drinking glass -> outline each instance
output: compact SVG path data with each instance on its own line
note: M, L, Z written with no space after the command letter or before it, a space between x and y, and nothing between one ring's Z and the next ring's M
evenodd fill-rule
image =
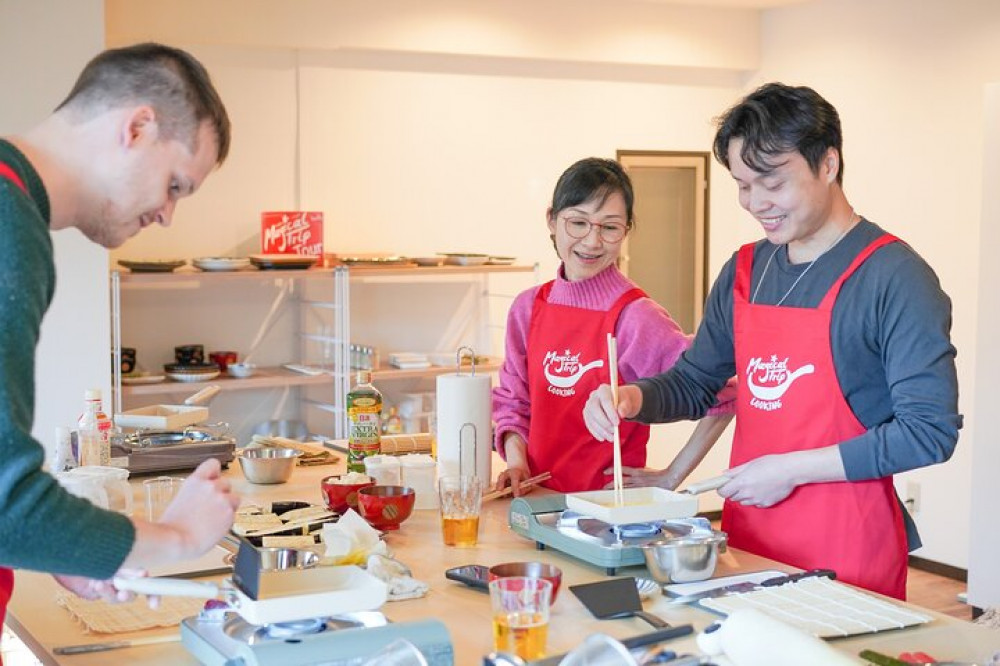
M476 476L458 476L456 477L443 477L439 480L438 485L443 537L445 545L461 547L472 547L477 544L482 493L482 481Z
M549 618L552 583L544 579L523 577L498 578L489 583L491 601L494 648L497 652L512 653L525 660L535 660L544 656Z
M166 476L160 476L143 481L147 519L150 523L158 521L176 494L183 482L182 479Z

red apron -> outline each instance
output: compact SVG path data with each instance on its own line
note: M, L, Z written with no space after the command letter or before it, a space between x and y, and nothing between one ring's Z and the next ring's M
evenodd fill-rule
M749 298L754 246L746 244L739 253L734 286L734 325L735 357L739 380L736 419L731 465L735 467L762 456L826 447L864 433L867 429L858 421L842 393L833 362L830 335L832 308L844 281L879 247L898 240L887 233L867 246L836 281L816 309L751 304ZM804 484L797 487L785 500L770 508L747 507L731 501L725 501L722 526L732 546L801 568L831 568L840 580L899 599L905 599L908 550L903 520L891 477L865 481Z
M6 609L13 592L14 580L13 571L7 568L0 567L0 626L2 626L5 618ZM20 177L6 164L0 162L0 178L6 178L12 182L23 191L28 194L26 187ZM2 656L0 656L0 664L2 664Z
M613 465L613 446L609 443L597 443L586 428L581 416L584 404L593 390L611 380L607 362L607 334L614 334L618 318L625 305L646 295L641 289L633 288L625 293L605 312L548 303L547 299L554 283L550 282L540 287L534 302L527 344L527 372L530 406L530 421L527 451L529 468L532 474L547 470L553 474L545 486L563 492L601 489L612 478L603 471ZM632 422L623 422L620 427L622 461L624 466L645 467L649 426Z

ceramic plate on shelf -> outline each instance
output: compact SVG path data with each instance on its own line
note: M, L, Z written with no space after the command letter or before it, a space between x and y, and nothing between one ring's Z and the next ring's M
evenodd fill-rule
M441 266L445 260L445 256L437 256L435 257L409 257L407 260L418 265L416 266L429 267Z
M121 379L122 385L132 385L153 384L163 382L166 378L166 376L157 374L141 373L142 374L126 375L122 375Z
M489 256L487 263L490 265L511 265L515 262L515 257L503 256Z
M445 263L450 265L475 266L486 264L490 257L486 254L472 253L438 253L445 257Z
M196 267L204 271L230 271L244 269L251 265L250 259L244 257L240 258L220 257L201 257L192 259L192 264Z
M413 260L396 255L374 254L361 254L350 256L344 256L338 257L342 262L349 265L367 265L390 266L406 265L410 264Z
M307 255L281 254L254 254L249 256L249 261L254 265L261 269L305 269L310 267L318 261L319 257Z
M186 260L131 260L119 259L117 263L133 272L170 272L181 266L186 264Z
M220 375L220 370L205 372L180 372L182 371L167 372L166 376L175 381L184 382L193 382L208 381L214 379Z

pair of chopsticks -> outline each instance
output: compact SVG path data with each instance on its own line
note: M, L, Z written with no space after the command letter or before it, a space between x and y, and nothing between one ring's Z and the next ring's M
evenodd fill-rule
M615 505L620 506L624 505L620 432L617 424L613 432L613 462L614 472L613 476ZM610 380L613 404L616 411L618 406L618 379L617 356L617 345L615 337L609 333L607 339Z
M545 472L529 478L520 483L520 488L524 489L532 487L551 478L551 472ZM512 486L508 486L501 490L491 492L484 495L481 500L483 502L489 501L510 495L513 491Z

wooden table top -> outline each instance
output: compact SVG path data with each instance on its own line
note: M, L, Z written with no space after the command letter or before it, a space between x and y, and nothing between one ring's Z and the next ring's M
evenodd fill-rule
M489 595L444 578L447 568L470 564L494 565L502 562L531 560L553 563L563 571L562 589L551 613L548 646L550 655L568 651L590 634L600 632L622 639L652 630L642 619L595 620L567 589L571 585L605 579L603 570L554 550L536 550L534 543L512 532L506 523L510 499L500 499L484 504L478 544L475 548L449 548L442 543L437 510L418 510L396 531L384 537L394 555L413 570L414 577L429 584L431 590L424 598L386 603L381 610L394 622L437 618L447 625L455 649L456 665L480 664L483 656L492 650ZM88 635L54 600L59 587L50 576L21 570L16 575L15 593L8 613L8 624L44 664L79 666L118 663L141 663L149 666L198 664L179 642L66 657L52 655L53 647L179 633L178 628L111 635ZM1000 647L1000 633L926 610L934 619L931 623L914 628L833 641L834 646L851 655L866 647L889 653L920 650L954 659L975 660ZM320 479L340 470L332 466L298 468L287 484L264 486L247 483L234 463L226 473L245 502L267 502L275 500L302 500L321 503ZM691 623L697 632L719 618L697 607L669 605L663 596L645 602L644 608L674 625ZM766 569L792 570L788 567L744 552L730 549L718 559L717 577ZM693 636L673 641L672 650L698 653ZM644 566L620 570L619 575L647 576ZM136 492L136 507L142 508L142 497Z

